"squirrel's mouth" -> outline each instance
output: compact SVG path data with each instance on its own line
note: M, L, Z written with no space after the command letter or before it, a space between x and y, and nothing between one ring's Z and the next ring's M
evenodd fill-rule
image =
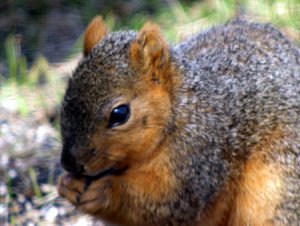
M115 175L119 175L123 173L125 170L126 172L127 167L120 168L114 167L110 167L112 168L109 168L102 170L99 172L95 174L85 174L84 177L89 181L94 181L102 178L108 176Z
M96 174L90 175L92 174L87 174L83 176L88 180L97 180L102 178L106 176L114 174L115 170L113 167L111 168L110 168L103 170Z

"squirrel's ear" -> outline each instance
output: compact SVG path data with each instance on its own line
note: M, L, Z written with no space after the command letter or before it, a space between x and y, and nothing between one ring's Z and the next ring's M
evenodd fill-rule
M103 37L107 34L107 30L101 16L96 16L90 23L87 28L84 35L84 47L83 52L84 56L86 56L90 53L92 49L99 41L103 39Z
M168 44L163 37L161 33L160 28L155 23L147 22L143 27L137 36L137 38L131 43L130 52L131 63L135 69L141 70L141 72L149 75L151 80L159 83L163 80L167 79L166 77L169 73L170 64L169 59L170 57Z

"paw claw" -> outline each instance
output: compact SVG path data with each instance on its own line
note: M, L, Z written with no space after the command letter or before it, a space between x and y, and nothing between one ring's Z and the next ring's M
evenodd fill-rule
M80 203L80 199L81 193L78 193L77 197L76 198L76 208Z

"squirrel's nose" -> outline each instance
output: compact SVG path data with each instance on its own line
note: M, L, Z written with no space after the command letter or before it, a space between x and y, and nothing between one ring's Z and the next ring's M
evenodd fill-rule
M81 174L83 170L83 166L76 161L76 159L70 151L65 148L64 147L61 156L61 163L64 169L69 172L75 175L79 175Z

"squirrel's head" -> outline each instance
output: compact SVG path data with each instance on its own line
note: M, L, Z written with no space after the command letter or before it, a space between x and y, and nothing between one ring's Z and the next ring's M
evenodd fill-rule
M157 26L151 23L146 23L139 33L130 31L108 33L100 17L96 17L87 28L84 38L84 58L79 64L73 75L69 80L61 111L61 125L63 145L62 158L62 164L66 170L79 175L95 176L107 173L119 172L136 164L140 164L155 153L165 136L166 130L170 121L172 96L176 81L174 76L175 72L170 59L170 51Z

